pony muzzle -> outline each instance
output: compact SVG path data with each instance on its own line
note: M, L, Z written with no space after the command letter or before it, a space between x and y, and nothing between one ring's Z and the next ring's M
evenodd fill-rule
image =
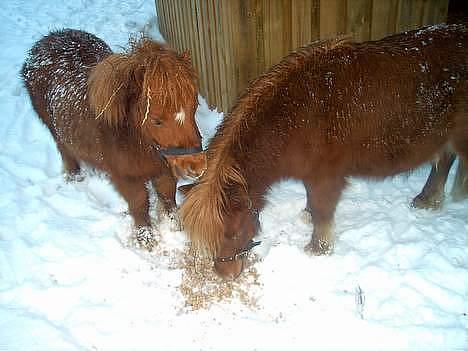
M182 153L182 148L172 148L172 152L166 152L163 150L160 151L161 153L168 162L171 168L173 174L176 178L180 179L184 179L194 181L200 178L204 173L207 167L206 157L206 153L199 148L184 149L192 152Z
M261 241L256 241L250 240L245 248L229 256L219 256L214 258L214 266L216 273L224 279L229 280L235 280L243 272L247 258L253 248L261 244Z
M228 262L224 262L214 261L214 269L217 275L223 279L228 281L232 281L239 277L243 271L245 266L246 256L238 260Z

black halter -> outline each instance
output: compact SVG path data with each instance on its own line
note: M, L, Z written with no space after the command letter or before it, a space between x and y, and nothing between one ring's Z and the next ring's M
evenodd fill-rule
M214 258L215 263L216 262L233 262L243 258L247 257L253 248L261 244L261 241L256 241L250 240L246 247L238 252L231 256L218 257Z
M178 156L196 154L202 152L203 150L201 146L195 147L184 148L182 147L173 147L163 148L159 145L154 145L154 149L164 156Z

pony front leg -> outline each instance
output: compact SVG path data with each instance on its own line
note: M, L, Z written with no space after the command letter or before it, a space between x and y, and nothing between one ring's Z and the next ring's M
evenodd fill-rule
M303 182L306 190L306 197L307 201L306 202L306 206L302 212L301 214L301 218L303 222L307 224L311 224L313 223L312 218L312 210L310 206L311 206L312 197L310 188L308 187L306 182Z
M81 181L84 179L81 173L81 169L79 164L75 157L67 150L66 146L60 143L56 140L58 149L61 155L63 165L63 169L66 181Z
M152 182L158 197L157 211L157 215L160 221L163 216L168 216L170 220L171 224L171 230L175 231L179 231L182 227L179 218L177 214L177 209L175 200L176 188L176 181L172 174L165 174L153 179Z
M146 248L148 251L152 251L153 247L157 244L153 231L151 227L151 222L149 214L149 204L148 191L146 187L146 183L142 178L126 177L112 177L111 175L112 180L118 191L124 198L127 202L129 211L134 221L136 231L135 235L139 246Z
M334 248L333 219L336 206L346 182L342 177L337 179L324 179L319 181L309 182L304 182L307 192L307 200L306 211L311 214L312 220L314 226L311 241L305 247L305 251L317 255L327 255L332 253Z

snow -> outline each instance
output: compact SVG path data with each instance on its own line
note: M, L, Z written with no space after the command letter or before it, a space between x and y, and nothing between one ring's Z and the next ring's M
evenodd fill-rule
M251 268L256 275L244 278L234 284L234 297L208 300L204 308L190 308L181 289L187 273L179 261L185 254L186 239L183 232L171 232L169 222L160 225L161 243L156 252L148 253L133 248L129 242L131 223L125 204L104 175L88 170L82 182L65 182L61 172L61 160L51 136L35 115L19 74L27 52L34 42L51 30L67 27L85 30L97 35L117 51L126 45L129 35L144 29L157 39L161 39L155 19L154 1L133 0L69 1L43 0L21 0L4 2L0 16L3 48L0 58L0 113L0 350L468 350L468 201L454 203L447 192L445 207L438 211L412 210L408 205L424 184L428 167L380 182L352 179L337 208L335 228L337 240L334 255L327 257L310 257L301 250L310 238L311 226L304 221L305 191L300 183L292 180L275 185L268 197L269 203L260 216L262 231L258 237L263 243L254 250L258 257ZM201 97L197 118L206 144L223 115L209 108ZM247 303L238 294L243 292L254 304ZM451 173L448 188L453 180Z

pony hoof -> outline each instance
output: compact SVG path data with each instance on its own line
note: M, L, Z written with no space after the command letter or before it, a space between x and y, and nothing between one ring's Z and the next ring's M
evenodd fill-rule
M333 247L328 241L322 240L313 240L305 246L304 251L315 256L319 256L330 255L333 251Z
M437 210L441 208L443 202L443 198L437 197L428 197L422 194L419 194L413 199L411 203L411 207L419 209L433 210Z
M136 237L136 241L137 247L141 249L145 249L150 252L152 251L155 246L157 246L157 241L153 232L152 228L148 227L142 227L138 228L135 235Z
M171 213L168 215L170 222L170 230L173 231L182 231L182 224L179 217L176 213Z
M85 177L82 173L78 172L79 173L72 172L74 173L65 173L64 176L66 182L82 182L85 178Z

